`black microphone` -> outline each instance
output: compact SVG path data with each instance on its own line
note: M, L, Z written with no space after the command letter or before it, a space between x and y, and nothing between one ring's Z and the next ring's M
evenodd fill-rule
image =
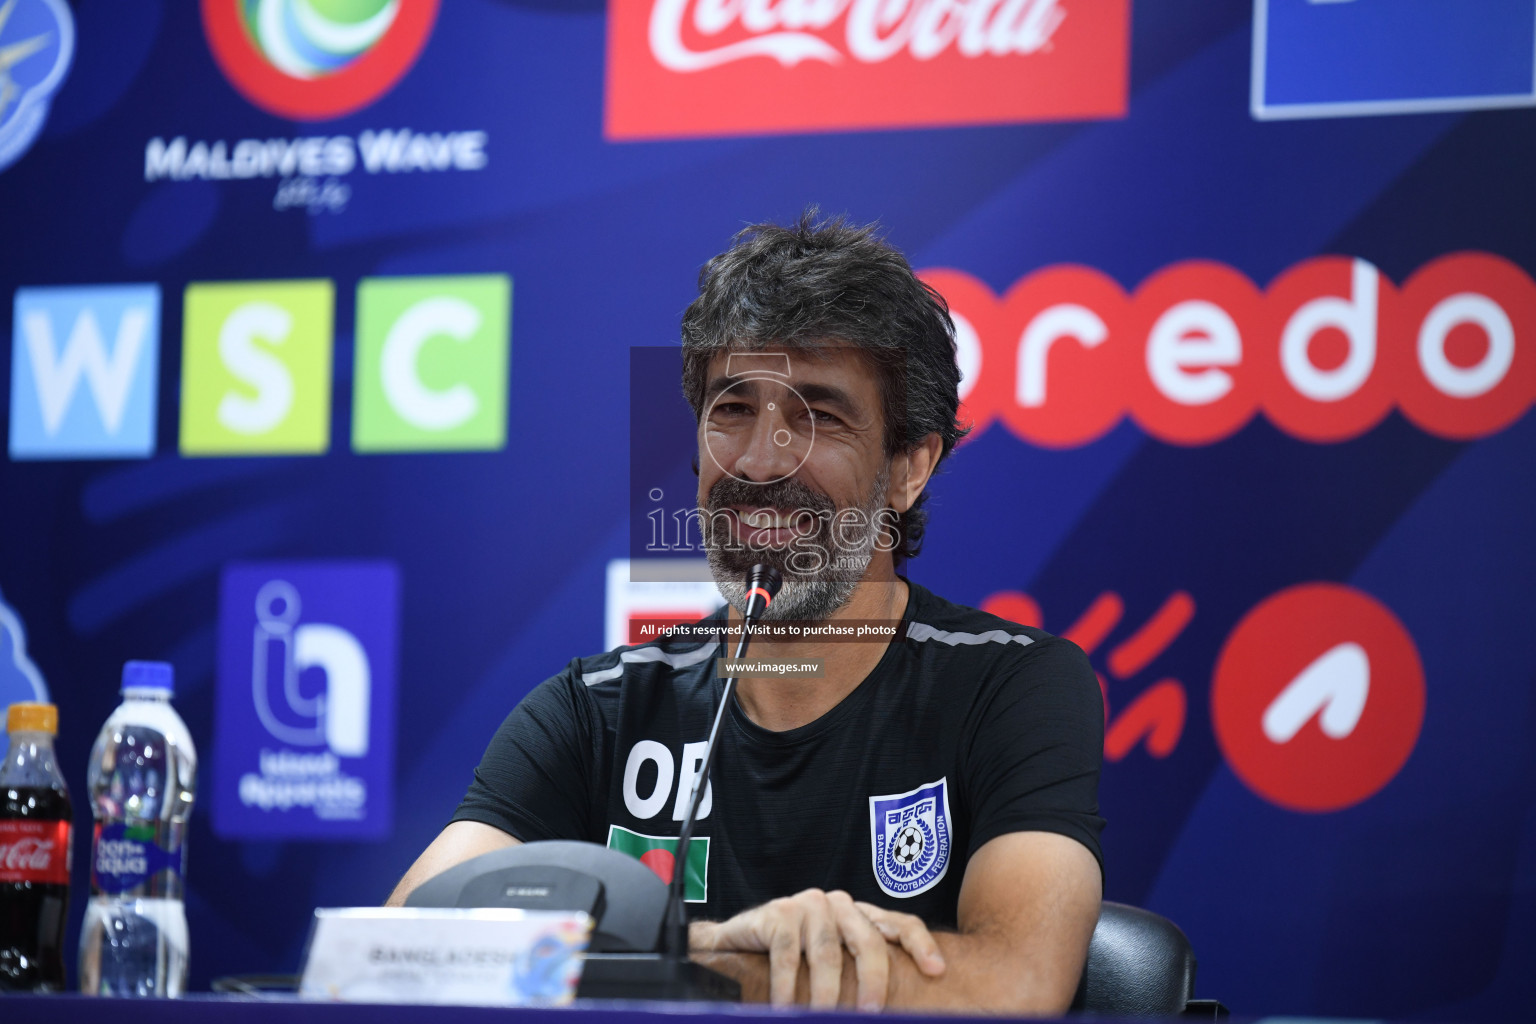
M759 563L754 565L748 574L744 616L746 623L755 625L765 613L782 586L783 580L779 571L771 566ZM743 642L747 638L744 631Z
M695 777L686 815L680 828L662 939L662 953L675 960L686 960L688 956L688 928L686 915L685 884L688 853L697 816L707 787L722 724L738 679L733 675L725 680L721 699L708 736L700 770ZM759 563L753 566L747 577L742 635L733 658L739 661L746 652L753 628L766 612L783 584L782 574L774 567Z

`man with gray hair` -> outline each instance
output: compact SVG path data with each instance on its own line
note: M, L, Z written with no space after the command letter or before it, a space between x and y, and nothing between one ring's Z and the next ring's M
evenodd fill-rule
M819 674L742 678L729 711L686 870L693 955L742 981L744 996L773 1002L1056 1015L1070 1006L1103 893L1097 794L1104 712L1094 671L1072 643L939 598L899 572L922 548L927 482L961 437L954 329L944 302L874 230L808 214L792 226L753 225L702 269L699 295L683 316L683 390L697 418L700 531L715 581L730 603L712 618L720 633L741 625L746 572L755 562L774 565L786 580L768 615L788 628L754 641L754 659L818 665ZM664 876L722 685L713 670L724 643L693 634L581 658L531 692L503 722L453 820L402 879L390 902L452 865L515 842L580 838L638 855Z

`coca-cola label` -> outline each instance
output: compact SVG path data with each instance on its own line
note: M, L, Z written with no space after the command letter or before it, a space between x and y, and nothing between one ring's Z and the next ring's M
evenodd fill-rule
M605 133L612 139L628 139L1123 117L1127 106L1130 0L610 0Z
M167 849L157 841L157 829L152 825L134 826L119 822L94 827L92 874L93 891L110 895L122 894L139 888L154 876L166 871L178 876L183 875L185 846L180 845Z
M9 819L0 821L0 883L24 882L67 885L69 880L71 825L69 821L41 821Z

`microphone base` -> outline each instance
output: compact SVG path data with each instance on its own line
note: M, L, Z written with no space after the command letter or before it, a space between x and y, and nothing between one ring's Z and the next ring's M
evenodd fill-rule
M698 963L653 953L588 953L585 958L585 963L576 994L578 999L740 1002L741 992L738 982Z

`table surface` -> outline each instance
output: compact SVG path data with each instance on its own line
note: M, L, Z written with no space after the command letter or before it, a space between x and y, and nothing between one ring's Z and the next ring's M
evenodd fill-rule
M499 1008L327 1003L301 1000L291 996L256 997L195 994L176 1000L99 998L70 994L41 996L0 993L0 1019L7 1024L255 1024L407 1024L480 1024L516 1013L520 1024L662 1024L662 1018L689 1017L689 1024L743 1024L743 1018L781 1019L811 1012L732 1004L601 1002L580 1002L569 1008ZM868 1019L850 1012L817 1011L817 1018L831 1021ZM959 1017L901 1016L902 1021L953 1024Z

